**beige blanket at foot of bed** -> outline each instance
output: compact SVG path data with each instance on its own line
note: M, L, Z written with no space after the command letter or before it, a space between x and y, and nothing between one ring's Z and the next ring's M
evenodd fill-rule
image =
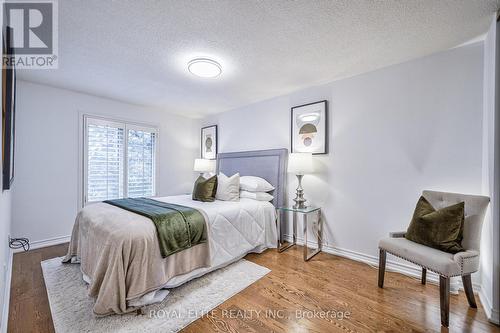
M91 279L88 295L97 298L93 310L96 315L122 314L136 309L127 306L127 302L164 286L170 278L190 272L195 269L210 266L210 257L209 242L197 245L193 247L165 258L161 257L155 226L150 219L117 207L102 203L98 203L87 206L79 212L74 225L71 240L67 254L63 261L71 262L73 257L80 262L82 272ZM206 215L202 213L207 221Z

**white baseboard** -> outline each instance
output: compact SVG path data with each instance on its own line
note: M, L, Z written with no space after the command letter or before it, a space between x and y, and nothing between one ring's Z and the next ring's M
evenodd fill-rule
M9 256L7 264L7 268L6 272L5 281L3 300L2 318L0 328L0 332L5 333L7 332L8 321L10 301L10 297L11 281L12 273L13 255L13 251L9 249Z
M378 268L378 256L374 256L346 249L336 247L323 243L322 248L323 252L347 258L348 259L365 263L375 268ZM395 272L418 279L419 281L421 277L421 269L419 266L408 263L404 263L387 259L386 264L386 271ZM450 292L457 295L459 290L463 290L462 282L458 278L452 278L450 286ZM427 282L438 285L439 283L439 277L436 273L428 271L427 274ZM473 288L475 293L478 294L481 288L479 284L473 283ZM312 248L317 247L317 242L308 241L308 246ZM297 237L297 244L301 245L305 244L303 238ZM291 235L284 235L285 240L289 242L293 241Z
M491 301L484 291L484 289L481 289L479 293L479 297L484 310L486 315L490 322L491 322L497 325L500 325L500 318L498 309L493 309Z
M491 322L497 325L500 325L500 313L498 309L491 309L491 315L488 317L490 322Z
M69 242L71 238L70 234L66 236L61 236L43 240L39 240L31 242L30 243L30 250L32 250L50 246L57 245L68 242ZM15 249L14 252L21 252L24 250L21 248L19 249Z

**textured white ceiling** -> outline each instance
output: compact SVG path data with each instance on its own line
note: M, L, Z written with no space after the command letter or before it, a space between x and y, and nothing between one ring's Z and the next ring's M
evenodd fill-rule
M20 70L19 76L24 79L138 104L161 108L166 111L192 116L200 116L227 110L310 86L357 74L422 56L452 47L485 33L493 13L500 5L500 0L396 0L374 1L364 0L324 1L302 0L295 1L275 0L254 1L224 0L214 1L200 0L142 1L96 0L88 1L65 0L59 2L59 70ZM223 74L218 79L199 79L187 72L186 63L196 56L210 57L220 62L223 67Z

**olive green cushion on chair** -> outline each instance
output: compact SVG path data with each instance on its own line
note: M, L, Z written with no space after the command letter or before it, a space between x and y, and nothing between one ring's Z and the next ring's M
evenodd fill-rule
M197 201L210 202L215 201L215 197L217 190L217 176L215 175L207 179L203 178L205 177L199 176L195 182L192 195L192 199Z
M421 283L425 285L427 269L439 275L441 324L447 327L449 323L450 287L450 277L461 276L470 307L477 308L472 287L471 274L478 271L480 262L479 257L482 224L490 201L489 197L456 193L432 191L424 190L416 208L413 217L407 232L396 232L390 233L390 237L381 239L379 243L379 275L378 286L383 289L386 258L386 254L388 253L411 262L422 267L422 276ZM455 252L461 247L461 252Z
M460 202L437 210L422 196L421 196L416 206L411 222L405 235L405 238L411 241L444 251L450 253L456 253L465 251L461 244L463 239L464 219L464 202Z

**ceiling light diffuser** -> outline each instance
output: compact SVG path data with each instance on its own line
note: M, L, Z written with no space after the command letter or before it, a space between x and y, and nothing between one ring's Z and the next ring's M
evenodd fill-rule
M192 60L188 64L188 70L194 75L204 78L214 78L218 76L222 73L222 69L221 65L217 62L213 60L206 58L197 58Z

